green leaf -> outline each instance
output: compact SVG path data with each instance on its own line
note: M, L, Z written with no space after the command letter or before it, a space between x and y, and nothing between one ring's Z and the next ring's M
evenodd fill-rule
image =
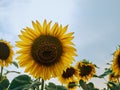
M53 83L51 82L50 81L49 86L54 88L55 87L57 86Z
M99 79L99 76L95 74L95 75L92 76L96 78L97 76Z
M100 90L96 88L95 88L93 83L91 82L90 82L87 84L85 84L87 83L82 80L80 80L79 83L83 90Z
M69 86L72 87L78 86L75 84L69 83Z
M112 73L112 70L111 69L107 69L104 73L96 77L101 78L103 78L108 75Z
M5 73L3 74L6 75L10 73L15 73L20 74L20 72L14 71L8 71Z
M88 90L100 90L96 88L95 88L93 83L91 82L90 82L87 84Z
M9 80L5 78L5 79L0 82L0 90L6 90L8 88L9 84Z
M48 90L67 90L64 86L58 85L53 84L55 83L50 82L49 84L45 86L45 89Z
M29 88L31 88L32 81L30 77L27 75L22 75L18 76L12 80L12 81L8 89L9 90L29 90Z
M107 85L110 89L111 90L120 90L120 85L118 83L112 82L108 82Z
M88 90L88 88L86 84L83 80L80 80L79 82L80 86L84 89L82 90Z
M67 90L65 87L61 85L57 85L57 90Z
M94 88L94 84L91 82L90 81L87 85L89 89L90 87L90 90Z
M12 64L16 67L18 68L19 67L17 62L13 61Z

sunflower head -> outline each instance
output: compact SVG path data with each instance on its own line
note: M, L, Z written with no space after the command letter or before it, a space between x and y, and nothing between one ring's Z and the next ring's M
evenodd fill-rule
M109 74L109 78L108 76L109 81L115 82L118 83L119 81L118 80L120 76L116 76L114 75L116 74L113 73Z
M6 41L1 39L0 42L0 66L5 67L3 66L7 66L12 63L13 52L12 47L9 42Z
M47 23L47 22L45 19L43 25L41 25L38 21L34 22L32 22L33 28L34 29L27 27L25 29L21 31L21 35L19 35L19 37L21 40L16 42L16 46L17 46L21 49L16 52L19 54L21 54L16 58L20 61L17 63L19 63L21 67L25 67L25 72L27 72L33 76L37 78L41 77L46 80L46 79L50 79L51 77L55 77L59 75L61 75L62 71L66 69L66 68L70 66L70 64L73 62L74 58L72 57L76 55L75 51L77 50L73 47L74 44L72 43L73 35L72 37L73 33L74 32L66 33L67 29L68 26L63 27L62 25L58 25L58 23L55 23L52 27L51 25L51 21Z
M120 48L116 50L113 55L113 59L112 70L114 72L115 76L116 76L120 75Z
M89 61L84 60L80 62L77 62L75 67L78 69L79 69L79 76L80 80L87 81L92 78L95 73L96 73L95 69L95 65L89 62Z
M72 81L77 80L78 80L79 72L79 70L71 66L72 67L69 67L65 70L63 71L62 75L61 75L57 78L61 81L60 82L64 84L65 82L65 84Z

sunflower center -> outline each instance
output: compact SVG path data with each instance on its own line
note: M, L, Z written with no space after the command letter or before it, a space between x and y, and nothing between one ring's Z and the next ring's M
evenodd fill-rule
M9 47L4 43L2 42L0 42L0 58L1 60L5 60L9 57L10 51Z
M50 66L56 63L57 62L59 62L61 56L63 51L61 42L60 41L58 38L51 36L47 36L43 35L35 39L32 45L31 50L31 54L34 60L38 63L46 66Z
M65 72L64 70L62 76L64 78L68 78L72 76L73 76L74 72L75 74L75 69L71 67L69 68L67 68Z
M90 74L92 70L92 67L90 66L82 65L82 67L80 67L80 74L78 75L82 76L86 76Z

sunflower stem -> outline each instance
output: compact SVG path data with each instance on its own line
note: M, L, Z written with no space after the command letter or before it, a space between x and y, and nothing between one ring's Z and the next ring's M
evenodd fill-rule
M42 81L41 90L44 90L44 80L42 78Z
M1 65L1 69L0 78L0 82L2 79L3 67Z
M39 86L37 86L37 90L39 90Z
M39 86L41 85L38 85L37 88L37 90L40 90ZM40 82L40 78L36 79Z
M120 90L120 82L119 78L117 78L118 82L118 87Z

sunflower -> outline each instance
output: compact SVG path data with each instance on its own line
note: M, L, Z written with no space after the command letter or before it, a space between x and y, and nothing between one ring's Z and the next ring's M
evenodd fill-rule
M115 76L115 75L116 74L113 73L109 74L109 78L108 76L109 81L110 81L118 83L119 81L119 76Z
M51 28L51 22L53 21L48 22L48 24L46 20L44 20L43 27L36 19L36 22L32 22L33 28L27 27L25 29L21 31L21 35L19 35L19 37L21 40L16 42L16 46L17 46L21 49L16 52L20 55L16 58L19 60L18 62L21 67L25 67L25 72L27 72L34 77L37 78L41 77L42 78L45 80L52 78L50 77L55 77L62 74L62 71L66 69L66 68L70 66L70 65L73 61L74 60L74 56L76 56L76 50L73 46L75 45L72 42L73 36L73 32L67 33L66 33L68 26L63 27L62 25L58 25L58 23L55 23Z
M115 74L115 76L119 76L118 75L120 76L120 49L117 49L114 53L113 59L112 70Z
M12 47L13 48L10 44L10 43L6 41L1 39L0 42L0 66L3 66L1 67L7 66L12 63L13 53Z
M78 86L78 82L74 81L70 82L66 85L66 86L68 90L76 90Z
M85 81L87 81L92 78L95 73L96 73L95 69L95 65L87 61L84 61L84 60L80 62L77 62L75 67L78 69L79 69L79 79Z
M75 80L77 81L79 76L79 70L74 68L75 67L68 67L67 69L63 71L62 75L58 77L59 81L63 84L65 84L69 82L71 82Z

